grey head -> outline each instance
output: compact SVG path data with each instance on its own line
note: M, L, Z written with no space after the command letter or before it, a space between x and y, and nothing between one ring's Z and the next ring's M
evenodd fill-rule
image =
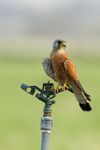
M56 39L53 44L53 51L58 51L60 49L65 49L67 44L67 42L63 40L60 39Z

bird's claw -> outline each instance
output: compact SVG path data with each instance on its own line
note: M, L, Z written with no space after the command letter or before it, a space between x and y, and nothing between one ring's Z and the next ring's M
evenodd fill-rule
M67 86L66 84L67 83L65 83L62 88L63 92L64 91L69 88Z
M54 89L56 93L59 93L59 83Z
M59 83L54 89L56 94L57 93L58 93L62 91L68 90L68 85L67 87L66 83L61 87L63 88L59 88Z

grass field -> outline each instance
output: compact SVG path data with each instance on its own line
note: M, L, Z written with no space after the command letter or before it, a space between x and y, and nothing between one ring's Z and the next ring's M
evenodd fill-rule
M6 57L0 57L0 150L39 150L40 148L41 137L40 124L40 119L42 115L43 104L39 102L36 98L29 95L20 89L20 83L26 83L30 85L35 84L41 87L42 82L48 81L50 79L45 74L42 68L41 62L42 58L28 58ZM52 112L53 120L53 127L51 137L51 141L50 145L52 150L100 150L100 90L100 59L93 58L79 58L81 59L74 58L80 77L81 81L85 88L92 97L91 105L94 109L89 113L81 111L79 107L77 102L74 97L71 93L67 92L57 95L56 99L56 103L53 107L53 114Z

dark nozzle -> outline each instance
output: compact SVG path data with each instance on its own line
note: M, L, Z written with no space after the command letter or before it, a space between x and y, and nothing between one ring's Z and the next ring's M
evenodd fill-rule
M27 90L28 86L25 84L21 84L21 90L22 88L25 92Z

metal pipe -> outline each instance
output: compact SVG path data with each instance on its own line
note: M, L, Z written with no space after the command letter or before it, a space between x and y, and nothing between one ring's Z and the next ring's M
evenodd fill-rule
M50 117L46 117L44 116L41 120L41 127L42 133L41 146L41 150L49 150L50 144L50 136L52 125L52 118Z
M50 138L51 130L53 122L51 115L52 110L51 109L51 105L46 104L44 108L44 112L43 117L41 120L41 127L42 133L41 146L41 150L49 150L50 144Z

